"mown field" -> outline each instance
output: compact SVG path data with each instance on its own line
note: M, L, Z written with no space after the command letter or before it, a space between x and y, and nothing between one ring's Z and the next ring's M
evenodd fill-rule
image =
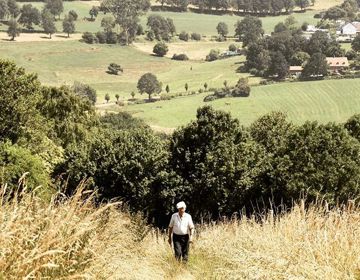
M250 98L227 98L218 100L211 102L203 102L206 93L188 97L179 98L164 102L151 103L138 105L125 106L123 110L130 112L135 116L145 119L149 124L160 127L173 128L187 123L191 120L195 118L197 108L206 105L211 105L215 108L230 112L235 117L239 119L242 124L248 125L262 115L272 111L281 111L287 113L289 119L295 123L302 123L308 120L316 120L320 122L327 122L331 121L342 122L352 115L360 112L360 80L338 80L291 83L285 83L273 85L253 87Z

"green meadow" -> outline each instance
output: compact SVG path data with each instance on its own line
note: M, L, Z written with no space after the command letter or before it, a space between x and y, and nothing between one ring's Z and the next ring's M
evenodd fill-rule
M217 109L220 109L231 113L234 117L238 118L243 125L248 125L261 116L272 111L281 111L287 114L290 120L297 124L302 123L308 120L316 120L322 123L332 121L339 122L343 122L348 118L353 115L360 112L360 80L355 79L353 80L329 80L309 82L286 83L264 86L258 86L252 87L251 95L247 98L229 98L221 99L211 102L203 102L206 93L188 97L184 97L162 102L125 106L122 110L129 112L135 116L142 118L151 125L168 128L174 128L178 126L183 125L195 118L197 108L206 105L210 105Z

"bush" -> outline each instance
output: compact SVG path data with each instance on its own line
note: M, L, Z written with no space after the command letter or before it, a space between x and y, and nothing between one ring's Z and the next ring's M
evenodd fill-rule
M190 36L189 35L187 32L183 31L179 34L179 39L184 41L188 41Z
M123 72L123 68L119 65L115 63L111 63L108 67L108 71L107 71L109 74L118 75L118 72Z
M209 62L213 61L218 60L220 55L220 51L218 50L212 49L209 54L209 55L206 56L206 61L210 61Z
M102 44L106 43L107 37L106 38L106 33L102 31L98 31L96 34L96 36L98 43Z
M184 61L189 60L188 56L185 54L174 54L172 58L173 60L177 60Z
M83 41L86 43L90 44L97 43L97 39L94 35L93 33L89 32L84 32L82 36Z
M116 33L114 32L109 32L108 34L107 32L106 39L106 43L109 44L116 44L118 42L118 38Z
M357 53L353 50L349 50L345 53L347 54L345 55L348 59L349 60L353 60L357 57Z
M248 97L250 94L251 89L248 83L248 79L244 78L240 78L232 92L232 96L237 97Z
M192 33L191 35L191 39L196 41L200 41L201 39L201 34L197 33Z
M72 19L72 20L76 21L78 17L78 13L77 15L76 11L72 10L70 10L68 14L70 19L71 17Z
M146 37L149 41L154 41L155 37L155 35L153 31L152 30L149 30L148 32L147 30Z
M153 51L156 55L162 57L166 55L168 51L168 47L164 42L160 42L158 43L154 46Z
M137 36L144 35L145 34L143 26L140 24L139 24L137 28L136 34Z
M258 70L255 68L253 68L249 70L249 73L254 76L257 76Z
M205 97L203 101L206 102L210 102L215 100L218 98L214 95L209 95Z
M238 48L237 47L235 44L231 44L230 46L229 44L229 51L235 52L235 50L236 52Z

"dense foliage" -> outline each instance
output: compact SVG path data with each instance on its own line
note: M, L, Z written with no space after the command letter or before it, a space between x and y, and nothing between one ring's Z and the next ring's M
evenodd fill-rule
M248 212L261 210L263 206L291 205L294 199L306 196L309 202L321 197L332 204L359 196L360 164L360 119L357 114L344 124L307 122L301 125L294 125L287 121L285 114L273 112L260 118L247 128L241 126L241 120L233 119L230 114L215 110L208 106L198 109L196 119L187 125L179 128L170 136L158 135L142 122L126 114L112 114L96 117L91 89L80 83L71 88L65 86L58 88L42 86L35 75L29 74L9 61L0 60L0 153L1 183L8 183L11 191L20 179L27 181L30 189L41 185L49 193L57 187L70 196L80 181L87 179L87 189L98 189L98 201L116 199L126 202L132 211L142 211L152 221L159 225L166 225L168 216L173 210L174 201L185 200L189 205L189 209L196 220L207 215L215 220L221 215L229 215L246 207ZM153 75L148 73L138 85L139 91L150 94L161 91L161 85ZM224 82L225 89L243 96L250 92L246 81L241 79L235 87L231 88Z

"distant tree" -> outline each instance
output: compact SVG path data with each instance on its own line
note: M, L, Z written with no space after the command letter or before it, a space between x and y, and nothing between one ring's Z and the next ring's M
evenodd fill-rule
M93 6L89 11L90 17L91 15L91 20L95 20L93 19L96 18L99 12L99 7L95 6Z
M226 90L228 87L228 81L226 80L224 80L223 84Z
M105 99L107 103L110 101L110 96L107 92L105 95Z
M192 33L191 35L191 39L196 41L200 41L201 39L201 34L196 33Z
M69 39L71 33L72 34L75 33L75 24L72 18L66 15L64 19L62 24L63 26L63 32L67 33Z
M308 0L295 0L296 7L297 6L301 8L301 10L305 10L310 4L310 1Z
M357 54L354 50L350 49L352 50L348 50L345 55L348 59L349 60L354 60L356 58Z
M95 37L93 33L89 32L84 32L82 36L82 40L86 43L91 44L95 43L97 38Z
M208 85L205 81L204 86L205 91L207 91Z
M15 19L10 19L8 23L8 28L7 33L9 37L11 37L12 42L15 38L16 37L20 35L20 31L21 29L19 25Z
M135 96L135 92L133 90L131 93L132 98L133 100Z
M51 39L51 35L55 33L57 30L56 28L53 14L51 14L49 10L45 9L44 9L41 16L42 18L42 26L46 34L49 34L50 39Z
M187 92L189 88L188 83L185 83L185 87L184 85L186 92Z
M16 1L17 0L7 0L8 12L11 17L14 18L18 17L18 16L20 13L20 8Z
M295 17L291 15L287 17L284 22L285 26L289 29L295 28L293 27L298 23Z
M326 60L326 56L321 53L314 53L306 64L302 72L301 77L303 79L313 79L322 78L326 76L327 76L328 65Z
M353 41L352 40L351 46L354 51L359 52L360 52L360 34L357 34Z
M271 55L271 61L267 73L268 71L268 75L271 76L275 77L279 80L281 80L285 79L287 75L289 70L289 66L286 59L283 54L279 51L274 53Z
M296 66L301 66L306 62L309 60L310 56L309 54L305 52L299 51L300 52L296 52L291 58L290 61L291 65Z
M78 19L78 15L75 10L70 10L68 13L69 18L72 18L73 21L76 21Z
M60 16L64 9L63 2L62 0L46 0L45 4L44 9L49 10L51 14L55 16L59 16L59 20L60 18Z
M235 44L231 44L231 46L230 44L228 48L230 52L231 51L234 52L237 51L238 48L237 47Z
M325 13L325 14L323 18L325 19L336 20L344 18L347 16L347 12L343 9L337 6L329 8Z
M207 55L205 60L210 62L219 59L220 53L220 51L216 49L212 49L208 55Z
M309 24L306 22L304 22L301 26L301 30L305 32L306 31L307 31Z
M107 71L109 74L118 75L119 72L123 72L123 68L119 65L115 63L110 63L110 65L108 67L108 71Z
M284 0L284 8L286 12L287 13L288 13L292 12L295 6L295 1L293 0Z
M274 31L275 33L279 33L283 32L288 31L288 27L284 24L286 23L280 22L274 27Z
M156 93L160 93L162 89L162 84L160 83L155 75L151 73L145 73L139 80L137 86L138 89L141 94L145 93L148 94L149 101L151 99L151 95Z
M225 38L226 41L226 37L228 34L229 33L228 26L225 22L219 22L216 28L218 33L221 37Z
M8 7L7 0L0 0L0 20L5 19L9 13L9 9Z
M184 41L188 41L190 37L188 33L184 31L182 31L179 35L179 39Z
M168 86L167 84L165 89L168 94L170 91L170 89L169 84Z
M235 97L248 97L250 94L251 89L249 85L248 79L246 78L240 78L237 83L235 87L232 92L232 95Z
M32 4L24 4L21 10L21 15L18 20L19 23L24 25L28 30L33 29L32 25L39 25L41 21L41 16L39 10L35 7L32 6Z
M169 41L176 31L174 24L172 20L173 19L165 18L161 15L153 14L155 15L150 15L147 20L147 25L149 28L153 33L156 39L160 41L160 40Z
M115 22L120 25L124 32L125 44L128 45L131 40L131 35L132 30L136 30L139 21L139 17L144 14L148 11L151 5L149 0L104 0L102 3L103 8L107 11L111 12L115 18Z
M97 99L97 95L96 90L89 85L75 81L72 87L72 89L76 95L87 99L91 101L93 105L94 104L95 104Z
M160 42L156 44L153 49L153 53L154 53L158 56L162 57L166 55L168 51L168 47L164 42Z
M101 21L101 26L106 34L111 34L113 29L115 26L115 19L111 16L105 16Z
M120 97L119 94L115 94L115 98L116 98L118 104L118 102Z
M235 36L239 36L239 40L243 42L243 46L246 46L250 44L255 42L261 38L264 32L262 28L262 23L260 19L255 17L250 16L246 16L243 20L237 22L235 26Z

